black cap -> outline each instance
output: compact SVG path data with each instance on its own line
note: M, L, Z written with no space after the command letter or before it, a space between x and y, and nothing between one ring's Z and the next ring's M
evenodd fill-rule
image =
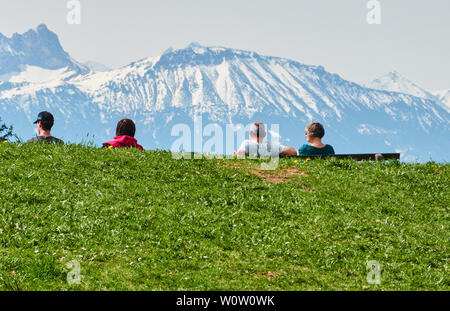
M53 124L54 122L54 118L52 114L48 112L44 111L39 113L37 119L34 123L35 124L37 124L39 122L43 122Z

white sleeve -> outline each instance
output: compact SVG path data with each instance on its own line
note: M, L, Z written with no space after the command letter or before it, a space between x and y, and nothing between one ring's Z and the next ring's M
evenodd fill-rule
M280 144L280 143L275 142L271 142L270 145L270 152L271 156L279 156L284 150L285 146Z
M248 153L249 148L249 144L248 140L244 140L241 144L238 150L238 151L242 151L246 153L247 155Z

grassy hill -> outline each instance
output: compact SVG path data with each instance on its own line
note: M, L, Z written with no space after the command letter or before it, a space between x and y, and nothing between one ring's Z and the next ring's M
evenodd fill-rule
M282 158L279 169L273 172L260 172L258 160L174 160L169 152L143 152L136 150L102 150L78 146L57 146L0 144L0 290L327 290L450 290L450 280L448 271L449 249L449 164L403 164L397 161L380 163L328 160L308 161ZM376 260L381 264L381 285L367 284L367 261ZM79 262L82 276L81 285L69 285L66 278L71 269L66 266L72 259Z

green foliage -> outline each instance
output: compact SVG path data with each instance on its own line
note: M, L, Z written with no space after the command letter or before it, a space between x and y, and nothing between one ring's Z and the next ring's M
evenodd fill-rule
M450 290L450 280L448 271L449 237L449 164L405 164L398 162L362 162L331 160L298 161L293 159L280 159L280 168L273 174L283 174L283 169L295 167L307 174L289 176L287 182L271 183L252 173L248 168L258 168L258 160L174 160L168 152L142 152L138 150L104 150L78 146L0 144L0 290L362 290ZM366 263L376 259L381 265L381 285L368 285ZM82 279L80 285L69 285L67 281L67 263L73 260L80 262Z
M18 140L18 137L14 134L12 125L8 127L4 122L3 124L1 117L0 119L0 142L11 139L12 138L16 140Z

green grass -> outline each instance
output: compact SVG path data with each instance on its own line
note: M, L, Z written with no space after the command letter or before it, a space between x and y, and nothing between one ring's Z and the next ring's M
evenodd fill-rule
M405 164L398 162L362 162L331 160L310 161L282 159L277 174L285 168L296 167L308 175L290 177L284 183L269 183L245 168L258 167L259 161L252 160L173 160L169 152L143 152L136 150L102 150L78 146L57 146L0 144L0 290L367 290L450 290L450 280L448 271L449 251L449 164ZM69 270L65 265L72 260L79 260L83 277L80 285L68 285L66 278ZM375 259L381 263L381 285L368 285L366 263Z

